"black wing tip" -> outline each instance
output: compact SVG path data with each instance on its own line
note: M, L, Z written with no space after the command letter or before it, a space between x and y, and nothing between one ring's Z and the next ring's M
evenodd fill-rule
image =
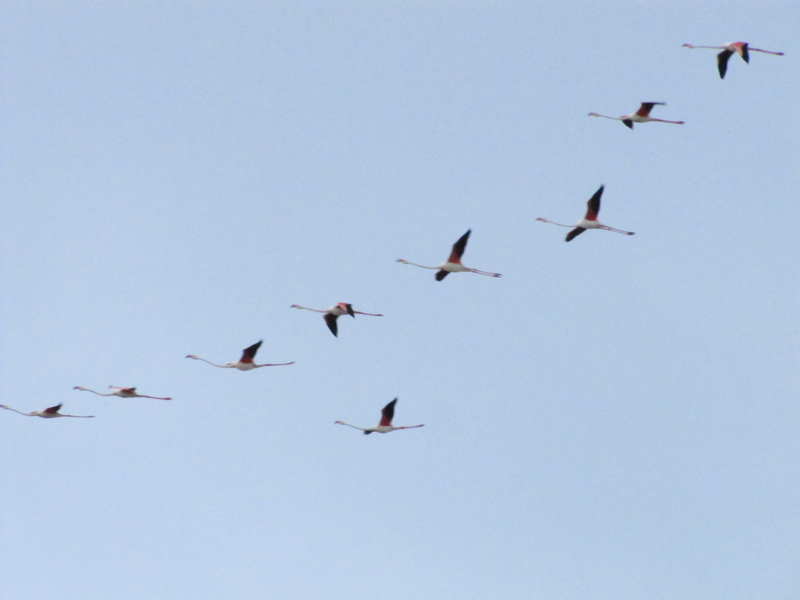
M626 119L622 121L625 126L632 130L633 128L633 121L629 120L630 119Z
M585 229L586 228L578 227L569 232L566 237L564 241L569 242L571 241L576 237L585 231Z
M329 329L334 336L338 338L338 328L336 320L336 315L327 314L323 316L323 317Z
M438 281L442 281L448 274L448 272L444 270L441 270L436 273L435 278Z

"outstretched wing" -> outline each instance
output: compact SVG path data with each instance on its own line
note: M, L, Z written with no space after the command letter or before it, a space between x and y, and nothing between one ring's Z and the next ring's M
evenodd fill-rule
M60 404L52 407L47 408L42 412L49 414L57 414L62 407L63 405L64 404Z
M585 217L587 220L596 221L600 210L601 197L604 190L604 186L602 185L595 193L587 202L587 211Z
M664 102L642 102L640 107L637 111L636 114L643 117L647 117L655 105L664 105Z
M379 426L391 426L391 424L394 414L395 405L398 399L396 397L382 409L382 416L380 421Z
M262 340L258 342L243 350L243 354L239 362L246 363L252 363L255 357L258 350L264 341Z
M355 317L355 313L353 309L351 304L347 304L347 303L343 305L347 308L346 309L347 314L351 316L351 317Z
M338 316L329 313L324 315L324 319L329 329L333 334L334 336L338 337L338 331L337 320Z
M629 129L633 129L633 121L629 119L623 119L622 121Z
M567 243L573 239L585 231L587 229L580 227L576 227L576 228L572 230L567 234L566 239Z
M467 243L469 237L471 233L471 230L469 230L453 245L451 254L448 260L450 263L460 264L460 260L465 250Z
M748 63L749 63L749 56L748 43L744 43L741 47L741 55L744 61Z
M726 73L728 61L730 57L734 52L730 50L724 50L717 55L717 59L719 74L723 80Z
M448 271L442 270L440 270L436 273L435 278L437 281L441 281L448 275Z

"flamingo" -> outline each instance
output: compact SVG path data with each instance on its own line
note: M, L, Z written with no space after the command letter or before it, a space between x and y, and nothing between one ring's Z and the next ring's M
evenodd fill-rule
M649 114L655 105L665 105L665 102L643 102L640 107L636 112L618 117L612 117L592 112L587 116L601 117L621 121L629 128L633 130L633 123L657 122L676 124L684 124L684 121L672 121L659 119L650 117Z
M382 415L379 424L374 427L367 428L363 428L348 424L342 421L335 421L335 424L345 425L357 429L362 430L366 436L367 435L373 432L386 433L397 430L423 427L424 425L407 426L397 427L392 426L391 422L393 418L395 406L398 398L395 398L382 409L381 413Z
M338 328L337 321L338 317L347 314L355 318L355 314L380 317L384 315L380 314L375 314L362 312L353 310L352 305L348 303L341 302L329 308L323 310L304 307L296 304L290 306L293 308L307 310L320 313L324 313L324 319L329 329L334 336L338 337Z
M442 281L449 273L468 272L494 277L501 277L501 274L488 272L466 267L461 263L461 258L465 250L471 231L470 229L453 245L451 254L447 261L438 266L426 266L410 262L403 259L398 259L397 262L427 269L438 270L434 278L438 281Z
M731 42L720 46L697 46L690 44L683 44L683 46L692 49L698 48L719 49L723 50L717 56L717 62L720 78L724 79L727 69L728 61L735 51L744 61L749 64L749 51L753 51L775 55L784 56L783 52L770 51L749 47L748 43L744 42Z
M553 222L543 218L537 218L537 221L554 224L559 226L575 228L566 235L566 242L570 241L583 232L588 229L602 229L628 235L635 235L631 232L615 229L602 224L597 221L597 216L600 209L600 201L604 188L603 184L597 191L587 202L587 211L585 216L576 225L567 225Z
M258 350L264 341L262 340L244 349L241 358L237 361L221 365L213 363L205 359L192 355L187 355L186 358L200 360L219 368L235 368L242 371L247 371L262 367L281 366L287 366L295 363L294 361L286 363L266 364L255 364L254 359Z
M115 391L109 393L102 393L79 386L75 386L73 389L90 392L102 396L117 396L123 398L132 398L136 397L147 398L162 400L172 400L172 398L166 397L156 397L138 394L135 387L129 387L127 388L123 387L109 386L109 388Z
M5 405L0 405L1 408L13 411L25 416L33 416L50 419L51 418L67 417L74 418L94 418L94 416L82 416L62 414L59 411L63 405L59 403L58 405L44 409L35 411L28 413L22 412L13 408L11 408Z

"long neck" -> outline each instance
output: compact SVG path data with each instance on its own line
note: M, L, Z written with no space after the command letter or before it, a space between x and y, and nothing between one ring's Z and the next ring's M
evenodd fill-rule
M414 263L401 259L399 259L398 262L402 262L404 264L415 266L426 269L438 270L441 267L437 266L426 266Z
M558 226L572 228L576 226L574 225L569 225L557 223L543 218L539 218L536 220L543 222L556 225Z
M687 44L684 44L684 47L687 47L691 49L699 48L714 49L726 49L726 47L724 46L703 46Z
M588 116L600 117L609 119L614 120L622 120L622 117L614 117L603 115L596 113L590 113Z
M0 405L0 407L15 412L24 416L36 416L35 414L22 412L16 409L14 409L5 405Z
M329 311L328 310L312 309L314 308L303 307L298 305L294 305L293 308L301 309L321 313L328 313Z
M101 393L90 389L84 388L75 388L80 390L81 391L86 391L102 396L113 396L117 394L113 393Z
M216 364L205 359L198 357L191 357L197 360L200 360L218 368L232 368L232 366L230 365L222 365Z
M338 424L347 426L363 431L367 431L367 429L359 427L340 421L336 421L335 424Z

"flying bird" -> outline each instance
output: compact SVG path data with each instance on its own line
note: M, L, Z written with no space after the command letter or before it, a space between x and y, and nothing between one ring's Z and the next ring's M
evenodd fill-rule
M244 349L241 357L238 361L225 364L225 365L216 364L205 359L192 355L187 355L186 358L200 360L219 368L234 368L243 371L247 371L262 367L281 366L287 366L295 363L294 361L286 363L266 364L255 364L254 361L256 354L263 342L262 340Z
M727 69L729 58L735 53L739 55L745 62L749 64L749 52L753 51L775 55L784 56L783 52L770 51L749 47L748 43L744 42L732 42L719 46L697 46L690 44L683 44L683 46L692 49L698 48L719 49L723 50L717 56L717 64L720 78L724 79Z
M395 406L398 398L395 398L382 409L381 414L381 420L377 426L368 428L363 428L348 424L342 421L335 421L335 424L345 425L363 431L365 435L373 432L386 433L397 430L423 427L425 425L394 427L392 424Z
M597 191L587 202L587 211L585 216L576 225L567 225L558 223L542 218L537 218L537 221L553 224L560 226L574 228L566 236L567 243L588 229L602 229L628 235L634 235L634 232L630 232L616 229L609 227L598 222L597 217L600 210L600 200L605 186L601 186Z
M338 317L347 314L353 317L357 314L380 317L384 315L380 314L375 314L362 312L353 310L352 305L348 303L341 302L327 309L317 309L309 308L298 305L291 305L292 308L307 310L324 314L324 319L329 329L334 336L338 337L338 328L337 321Z
M55 406L40 410L35 411L28 413L22 412L13 408L11 408L5 405L0 405L1 408L13 411L25 416L39 417L48 419L51 418L67 417L74 418L94 418L94 416L81 416L62 414L59 411L63 405L60 404Z
M403 259L398 259L397 262L427 269L438 270L434 277L438 281L442 281L449 273L466 272L474 273L494 277L501 277L501 274L488 272L466 267L461 263L461 258L465 250L471 231L469 230L453 245L451 254L447 261L438 266L426 266L410 262Z
M73 389L90 392L102 396L117 396L123 398L131 398L138 397L162 400L172 400L172 398L166 397L156 397L138 394L135 387L123 387L109 386L109 388L115 391L108 393L102 393L76 385Z
M633 129L633 123L658 122L677 124L684 124L684 121L672 121L653 118L649 116L652 109L655 105L666 105L662 102L643 102L640 107L636 112L618 117L612 117L592 112L587 116L601 117L609 119L622 121L628 128Z

